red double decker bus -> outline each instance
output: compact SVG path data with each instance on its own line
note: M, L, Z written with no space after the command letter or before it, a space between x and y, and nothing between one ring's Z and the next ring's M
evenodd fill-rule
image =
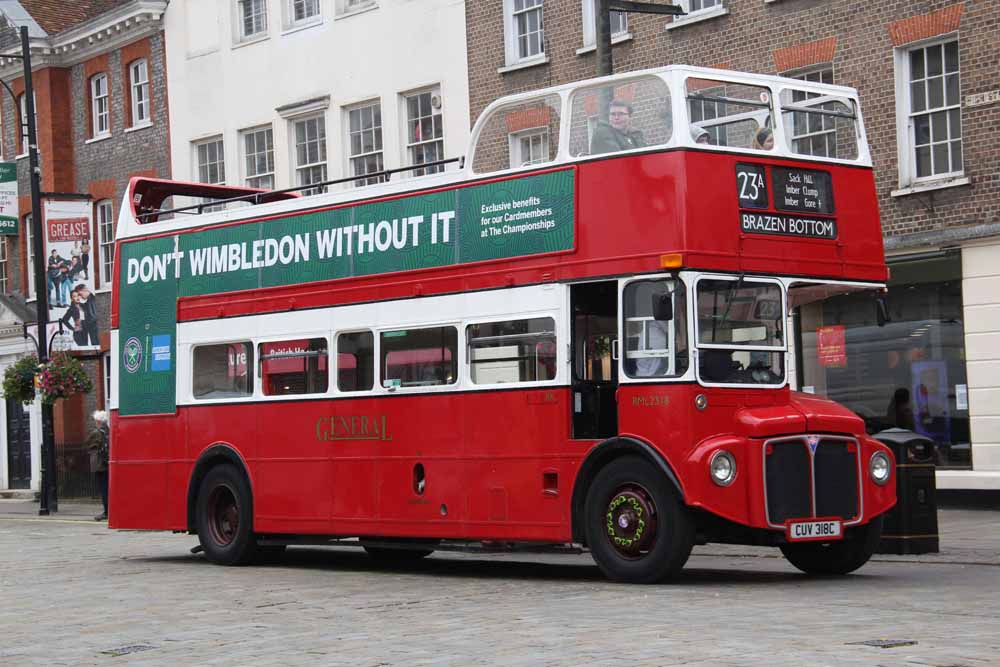
M679 571L695 543L720 542L778 546L793 565L809 573L847 573L865 564L878 542L882 516L895 502L892 452L866 435L862 419L831 401L790 390L795 307L845 292L882 290L887 273L870 158L855 90L777 77L675 66L566 85L501 99L486 109L474 127L469 155L458 171L423 164L420 175L362 188L337 182L312 195L133 179L119 219L112 317L113 381L110 526L196 533L209 560L234 565L294 544L352 544L382 558L420 558L439 548L587 548L612 580L652 583ZM185 196L204 198L187 208L165 210Z

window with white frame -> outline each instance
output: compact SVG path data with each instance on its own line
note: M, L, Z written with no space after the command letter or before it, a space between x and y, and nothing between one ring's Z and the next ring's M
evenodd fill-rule
M409 165L424 164L444 159L443 124L440 91L436 89L403 96L406 109L407 160ZM439 166L413 170L411 173L416 176L444 171L444 164Z
M27 277L27 298L31 299L35 298L36 293L35 288L35 268L33 244L32 214L28 213L23 218L26 241L26 253L25 262Z
M101 200L96 205L96 216L98 235L98 255L100 283L102 287L110 287L113 279L115 230L112 200Z
M320 18L320 0L286 0L288 13L288 22L291 27L317 22Z
M102 357L104 388L104 404L103 409L108 410L112 403L112 384L111 380L112 366L112 358L110 353L105 353Z
M109 134L110 130L110 116L108 82L108 75L103 73L91 78L92 129L92 136L97 137Z
M267 10L267 0L237 0L237 19L239 31L239 39L243 41L253 39L266 34L268 29Z
M201 141L194 144L195 157L198 182L209 184L225 184L224 142L222 136L212 139ZM225 208L222 204L215 206L207 206L203 208L203 212L216 211Z
M18 121L21 125L20 141L18 146L19 154L24 155L28 154L28 131L26 123L27 114L26 101L26 95L22 94L19 98L19 108L20 112ZM38 117L37 102L34 106L35 113L34 113L36 133L36 141L37 139L38 124L37 121ZM33 93L33 100L35 98Z
M6 237L0 237L0 294L6 294L9 292L8 277L8 243Z
M297 119L292 122L295 141L294 155L295 181L297 186L306 186L327 181L327 153L325 127L325 118L322 114L310 117ZM302 195L309 195L326 192L326 186L319 186L314 188L308 188L301 191Z
M347 14L376 6L376 0L337 0L337 14Z
M897 75L902 79L898 88L904 98L898 108L899 121L905 129L905 151L900 151L901 180L905 183L943 179L963 175L963 163L960 90L959 42L953 39L907 49L897 52Z
M547 128L535 128L510 134L511 167L527 166L546 162L550 160L549 151L549 133Z
M351 175L360 176L384 171L381 110L379 101L348 109L348 132L349 160ZM356 180L355 185L366 185L387 181L386 177L382 175Z
M833 117L816 113L796 113L793 118L791 139L793 151L799 154L828 157L837 157L836 146L836 125ZM792 76L798 80L827 84L833 84L833 69L827 66L822 68ZM819 93L814 93L798 90L791 90L791 101L796 104L820 97ZM826 108L823 104L820 109Z
M245 130L241 132L245 174L245 186L269 190L274 189L274 161L273 132L270 126Z
M132 125L136 126L148 123L150 119L150 108L148 63L144 58L130 64L129 69L131 96L131 103Z
M596 0L582 0L582 14L584 46L594 46L596 43L596 24L595 10ZM628 20L626 12L618 11L610 11L610 27L612 39L625 37L628 33Z
M544 50L543 0L504 0L506 47L507 63L512 64L544 58Z
M722 0L677 0L676 3L686 14L673 16L673 24L681 24L722 15L727 13ZM668 30L671 26L671 22L667 24Z

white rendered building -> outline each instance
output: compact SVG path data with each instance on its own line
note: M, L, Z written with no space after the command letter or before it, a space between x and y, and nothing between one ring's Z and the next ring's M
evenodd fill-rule
M462 156L470 130L464 2L457 0L173 0L165 15L170 120L172 179L280 189ZM394 181L445 168L438 167L392 175ZM378 180L369 178L332 187L346 188Z

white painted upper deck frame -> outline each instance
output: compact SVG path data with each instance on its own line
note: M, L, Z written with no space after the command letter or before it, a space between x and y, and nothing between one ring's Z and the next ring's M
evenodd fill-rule
M615 86L646 77L656 77L666 84L670 93L673 133L666 143L613 154L643 153L680 148L822 163L840 164L871 168L872 164L856 89L848 87L810 82L778 76L741 73L718 69L674 65L580 81L500 98L485 108L474 125L463 169L331 192L265 204L241 206L195 215L186 215L151 223L140 223L133 214L131 205L132 191L126 191L120 211L116 238L123 241L155 234L173 233L190 229L251 220L308 210L376 200L405 193L457 185L487 177L496 177L565 166L596 159L605 159L608 155L571 157L569 150L569 120L574 91L610 84ZM771 90L775 147L769 151L748 148L696 144L687 129L690 125L685 84L689 78L717 80L721 82L765 87ZM474 173L473 168L477 144L487 120L498 109L556 95L560 100L560 128L556 155L553 161L487 173ZM782 118L782 91L789 89L851 101L856 117L858 156L854 159L802 155L789 150L790 137L785 134Z

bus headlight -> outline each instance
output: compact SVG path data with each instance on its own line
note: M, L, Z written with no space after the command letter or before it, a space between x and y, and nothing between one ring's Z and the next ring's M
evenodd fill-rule
M734 481L736 474L736 464L734 456L729 452L724 450L720 450L713 455L710 461L710 474L713 481L720 486L728 486Z
M877 452L870 458L869 470L871 479L877 484L884 485L888 482L891 474L891 467L889 459L884 452Z

